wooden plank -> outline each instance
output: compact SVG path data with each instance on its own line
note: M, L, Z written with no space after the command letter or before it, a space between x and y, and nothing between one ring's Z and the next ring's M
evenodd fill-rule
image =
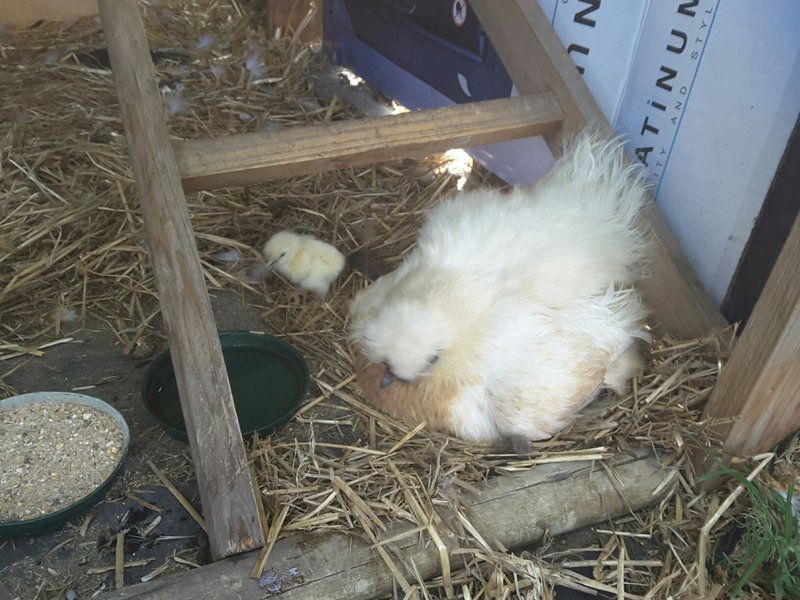
M326 170L365 165L405 157L420 157L448 149L475 146L557 131L563 115L553 95L549 91L525 97L503 99L375 118L354 120L318 125L294 127L278 133L251 133L216 138L177 142L175 148L184 188L189 191L250 184L276 178L307 174Z
M607 126L604 116L571 60L547 18L535 0L473 0L468 4L475 12L518 90L522 94L540 93L549 90L554 93L564 113L564 133L575 134L592 122ZM559 144L561 137L559 131L545 137L554 154L560 154Z
M645 222L650 234L653 249L647 277L641 283L642 294L652 314L654 330L660 334L668 332L681 339L692 339L723 331L730 325L707 293L670 230L662 212L652 200L648 204L644 217Z
M255 498L219 340L173 152L166 126L165 113L156 84L156 77L136 0L100 0L99 7L126 132L137 191L144 215L145 228L174 366L213 557L218 558L255 548L263 544Z
M795 219L794 225L759 298L743 333L734 348L729 361L722 371L705 409L704 418L736 417L735 422L719 426L718 433L724 436L724 449L731 453L749 455L767 451L789 434L800 428L800 219Z
M52 21L68 21L81 17L97 14L97 0L71 0L67 2L63 0L1 0L0 5L0 23L18 26L27 26L41 20Z
M267 0L267 21L270 37L276 37L279 32L282 37L287 37L303 43L317 43L321 41L323 30L323 19L322 0Z
M471 0L470 5L477 15L520 93L531 94L552 90L564 112L564 133L571 134L590 124L610 132L611 128L536 0ZM698 337L725 327L727 323L700 284L656 205L652 202L644 218L651 232L655 247L649 276L642 286L644 295L653 313L658 328L686 338ZM561 135L544 136L553 154L558 157L561 152Z
M547 533L559 534L614 517L658 502L669 487L660 485L673 473L661 469L657 460L640 451L634 456L612 461L622 484L611 481L604 470L585 461L580 462L542 465L514 476L501 476L488 481L477 497L467 493L463 499L471 507L469 519L485 539L496 540L513 550L529 545ZM393 583L391 573L368 545L357 538L336 533L323 536L296 535L283 539L275 545L265 574L276 577L282 599L359 600L390 595ZM253 600L265 597L268 592L248 576L257 558L257 553L249 553L194 570L178 577L160 579L104 595L109 600L145 600L235 598L242 600ZM409 580L417 580L407 569L412 563L423 578L428 579L440 573L441 557L435 543L418 544L418 536L410 536L394 542L392 557L403 556L395 564L402 565ZM459 546L456 536L441 525L438 529L443 544L451 551ZM406 522L387 531L381 539L388 539L417 527ZM441 506L438 513L446 520L454 516ZM623 497L615 490L615 485L622 487Z

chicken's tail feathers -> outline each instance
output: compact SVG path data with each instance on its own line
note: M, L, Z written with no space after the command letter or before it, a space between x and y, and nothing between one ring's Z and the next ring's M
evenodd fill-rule
M588 198L598 209L607 211L628 226L633 227L638 214L643 208L650 186L646 181L646 173L642 165L627 158L624 148L625 139L614 135L606 128L593 124L564 140L564 149L563 154L551 171L551 177L558 179L565 183L577 183L595 188L602 193L594 193Z
M649 344L652 340L652 336L645 328L645 321L649 312L637 289L632 287L620 288L610 286L599 303L614 315L618 327L625 331L632 338L638 338Z

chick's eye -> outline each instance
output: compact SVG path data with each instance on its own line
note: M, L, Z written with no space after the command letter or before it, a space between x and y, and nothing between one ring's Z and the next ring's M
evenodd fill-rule
M435 364L439 359L439 355L434 355L430 360L429 358L428 364L431 366Z

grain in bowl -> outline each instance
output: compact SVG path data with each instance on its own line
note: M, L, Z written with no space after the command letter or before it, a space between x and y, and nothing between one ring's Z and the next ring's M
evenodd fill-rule
M72 505L91 493L109 479L121 461L127 446L127 430L118 418L101 408L100 402L77 394L44 394L46 401L36 401L34 393L0 402L0 524L4 523L26 521L46 516Z

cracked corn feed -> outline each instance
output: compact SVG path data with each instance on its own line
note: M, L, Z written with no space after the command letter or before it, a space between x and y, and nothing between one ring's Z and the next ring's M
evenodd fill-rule
M110 416L91 407L67 402L63 403L33 403L0 409L0 523L28 520L55 512L81 499L102 483L113 472L123 450L124 435L117 422Z

